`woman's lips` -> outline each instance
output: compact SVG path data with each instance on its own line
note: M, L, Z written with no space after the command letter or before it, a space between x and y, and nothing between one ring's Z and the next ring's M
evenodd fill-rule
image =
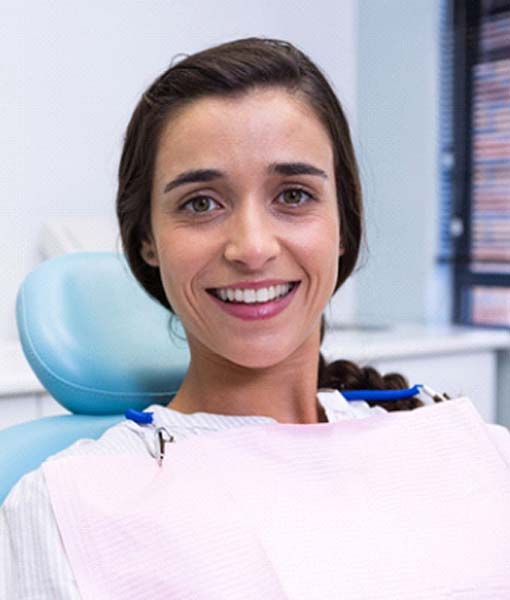
M249 304L233 302L225 302L216 297L213 293L208 292L208 296L226 313L235 317L245 320L252 320L267 319L275 316L284 310L291 302L300 286L300 282L296 282L296 284L286 296L262 303L253 303Z

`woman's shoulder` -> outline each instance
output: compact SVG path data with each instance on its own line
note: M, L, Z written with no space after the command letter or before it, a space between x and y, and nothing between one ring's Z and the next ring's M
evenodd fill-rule
M97 439L82 438L76 441L71 445L47 458L46 461L51 461L78 456L97 455L135 454L145 456L155 456L155 448L154 427L139 424L129 419L125 419L108 429ZM243 418L248 423L257 422L257 418L229 417L219 417L214 415L198 414L182 414L159 405L152 405L145 410L154 414L155 424L165 426L177 442L201 433L213 431L227 427L243 424ZM32 498L45 493L44 470L40 467L24 475L13 488L5 500L10 506L17 505L21 502L25 504L30 503Z
M60 538L57 524L54 515L49 492L42 465L22 477L13 487L0 507L0 598L31 598L31 589L36 583L38 595L43 591L53 598L70 600L79 597L74 579ZM49 457L47 462L75 456L119 454L150 454L147 432L135 423L126 420L106 430L99 439L80 439L65 449ZM45 590L40 589L41 584Z
M0 597L22 599L50 597L56 600L72 600L80 598L77 587L64 550L52 508L50 496L42 466L23 476L13 487L0 507Z
M47 460L55 460L72 456L110 454L125 453L146 454L148 451L146 440L148 436L144 428L137 424L126 419L109 428L97 439L82 438L78 440L63 450L49 457Z
M146 436L141 430L140 426L127 420L121 422L106 430L97 440L86 438L80 439L61 451L48 457L46 461L51 461L74 456L110 454L123 453L146 454L150 452L146 440ZM14 485L1 507L7 510L14 510L21 506L38 505L47 494L42 465L26 474Z

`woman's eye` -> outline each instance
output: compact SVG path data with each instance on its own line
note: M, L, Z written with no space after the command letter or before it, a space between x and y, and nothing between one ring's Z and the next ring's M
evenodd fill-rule
M308 201L313 199L312 195L306 191L300 188L291 188L284 191L280 194L283 204L290 206L299 206L308 202Z
M203 195L191 198L180 207L180 210L190 212L193 214L207 214L212 212L219 204L211 197ZM313 200L313 196L308 192L300 188L289 188L279 194L278 198L281 198L281 203L287 206L299 207Z
M181 206L181 210L188 210L191 212L196 214L201 213L207 213L212 211L207 209L212 208L212 203L218 203L210 197L206 196L197 196L187 201L187 202Z

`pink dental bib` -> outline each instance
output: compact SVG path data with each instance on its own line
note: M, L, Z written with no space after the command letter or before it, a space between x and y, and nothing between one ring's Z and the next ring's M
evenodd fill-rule
M168 445L162 468L153 458L131 455L71 457L47 461L43 466L60 532L83 599L262 600L502 600L510 598L510 436L503 429L495 439L468 398L407 411L333 423L312 425L255 425L204 435Z

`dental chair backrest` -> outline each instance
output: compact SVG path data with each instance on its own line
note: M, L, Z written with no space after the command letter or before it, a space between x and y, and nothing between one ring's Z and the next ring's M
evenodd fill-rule
M23 474L38 467L46 458L82 438L98 438L107 428L120 421L128 408L141 410L154 403L167 404L178 389L189 364L189 352L183 329L176 317L147 295L130 273L122 255L114 253L72 253L44 262L28 275L18 293L16 310L19 335L26 358L48 393L73 414L39 419L0 430L0 505L10 489Z

